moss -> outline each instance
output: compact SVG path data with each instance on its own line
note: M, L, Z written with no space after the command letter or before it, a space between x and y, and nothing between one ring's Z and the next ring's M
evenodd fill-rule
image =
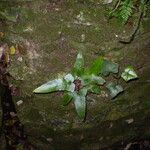
M42 116L39 111L35 108L29 107L31 108L26 109L26 111L24 113L24 117L22 118L26 119L31 122L36 122L38 125L38 121L39 122L43 120Z
M72 147L85 149L89 146L100 144L104 148L110 146L114 143L122 141L122 137L126 139L131 139L141 135L142 132L144 136L149 136L150 131L148 125L144 123L149 115L149 82L144 82L150 79L149 78L148 58L149 54L148 41L146 37L138 39L130 45L124 45L118 44L118 40L115 36L115 34L120 35L124 29L124 27L119 25L114 19L107 22L105 14L106 9L102 6L96 6L91 3L84 3L72 1L67 1L59 5L52 5L52 3L47 0L35 1L28 5L24 4L21 6L28 10L26 20L22 18L19 23L9 26L7 33L9 40L15 43L24 42L27 48L27 53L22 55L23 61L21 62L17 61L17 56L12 57L12 64L8 71L17 79L24 79L16 83L14 80L14 85L18 85L21 91L21 96L14 96L14 101L23 100L23 105L17 106L18 114L25 127L30 140L41 149L49 149L50 147L53 149L59 149L63 145L66 149ZM70 72L74 62L78 50L83 50L85 54L86 64L88 67L96 57L101 55L117 62L119 60L121 67L125 67L130 64L137 68L139 63L144 64L143 66L141 65L139 70L137 70L140 80L134 81L128 84L123 84L126 90L116 99L111 101L98 95L92 97L95 101L92 103L88 102L88 109L86 121L83 123L76 117L76 113L72 104L66 107L62 107L62 96L60 93L56 93L43 95L35 95L32 93L33 89L46 82L57 77L60 72ZM82 11L86 22L90 22L91 26L82 25L78 25L73 21L77 20L77 15ZM28 53L30 52L38 54L38 57L28 58ZM133 124L129 125L124 121L132 117L134 120ZM145 21L143 29L148 30L148 21ZM49 144L46 140L46 138L53 138L53 142ZM31 27L32 31L23 32L27 27ZM127 24L126 28L127 32L131 29ZM46 8L52 6L52 9L46 11ZM85 39L81 40L84 33ZM117 81L122 84L122 81Z

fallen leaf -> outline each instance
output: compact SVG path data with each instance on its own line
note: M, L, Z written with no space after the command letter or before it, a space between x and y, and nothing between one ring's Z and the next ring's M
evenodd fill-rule
M11 46L10 49L10 54L13 55L16 53L16 48L13 46Z

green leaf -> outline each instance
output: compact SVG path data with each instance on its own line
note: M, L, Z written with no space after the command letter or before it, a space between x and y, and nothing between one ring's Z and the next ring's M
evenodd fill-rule
M76 97L75 95L75 99L74 102L77 113L80 118L83 119L85 118L86 106L86 102L84 101L86 101L85 97L77 95Z
M132 0L124 0L126 1L122 2L122 6L120 8L118 14L118 18L123 22L121 23L126 24L129 18L132 14L133 10L132 12L133 4Z
M83 88L85 89L81 89L79 92L79 93L74 92L74 96L73 94L74 98L74 100L75 108L79 117L82 119L86 118L85 117L86 111L86 99L87 89Z
M97 85L93 85L90 90L90 92L96 94L100 94L101 92L101 90L99 86Z
M67 81L65 82L74 82L75 79L74 78L72 74L68 74L63 78Z
M130 80L132 80L138 78L138 77L132 66L128 66L127 69L126 67L124 71L121 75L121 76L126 82Z
M109 89L111 97L114 98L120 93L123 92L123 89L121 85L117 85L111 82L112 83L109 83L106 87Z
M76 76L80 76L84 74L84 59L82 53L83 52L79 52L77 56L75 64L74 63L73 74Z
M73 92L75 89L75 84L73 83L75 79L72 75L73 74L67 74L64 78L64 82L66 86L65 85L65 90L71 92Z
M66 85L65 84L63 81L63 79L57 79L50 81L44 84L37 88L32 92L37 93L46 93L58 91L62 91L65 90Z
M64 106L68 105L71 101L73 97L73 94L70 92L65 92L64 95L63 106Z
M88 90L86 87L82 88L78 93L78 94L86 97Z
M118 73L119 69L119 65L110 61L106 60L105 60L103 64L103 66L101 70L101 74L105 76L107 76L111 73Z
M119 22L120 20L122 24L126 24L130 16L132 15L134 6L133 4L133 0L125 0L121 1L118 1L117 7L118 5L118 7L114 9L109 13L109 17L113 17L113 16L119 19Z
M103 66L104 60L102 57L100 57L96 59L88 71L90 73L88 74L93 74L98 75L100 73Z
M75 84L73 83L66 83L65 90L64 88L65 91L74 92L75 88Z
M83 76L84 83L85 85L90 84L97 84L102 85L106 82L102 77L92 74L91 75L87 75Z

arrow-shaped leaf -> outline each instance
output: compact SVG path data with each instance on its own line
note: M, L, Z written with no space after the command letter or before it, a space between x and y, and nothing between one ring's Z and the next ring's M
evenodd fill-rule
M37 88L32 92L37 93L46 93L58 91L62 91L65 90L66 85L65 84L63 81L63 79L57 79L50 81L44 84Z

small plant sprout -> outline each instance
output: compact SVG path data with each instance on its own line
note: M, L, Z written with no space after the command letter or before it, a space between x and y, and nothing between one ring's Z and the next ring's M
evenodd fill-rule
M91 71L89 70L85 70L84 65L84 61L83 56L81 52L79 52L79 54L77 56L76 61L74 65L72 73L70 73L66 75L62 78L57 79L47 82L49 83L44 84L38 88L34 90L34 93L46 93L60 91L64 91L64 99L63 104L64 106L68 105L71 101L73 101L78 115L81 119L83 119L85 118L86 108L86 96L88 92L96 93L100 93L100 90L99 85L103 85L105 82L105 81L102 77L98 76L97 75L92 73L87 73Z
M69 104L72 101L74 104L77 113L79 117L83 120L85 119L86 109L86 97L88 93L100 94L101 90L100 86L104 85L106 82L104 78L103 77L108 75L112 73L118 73L119 68L118 64L112 62L104 59L105 58L99 57L94 61L94 62L91 67L87 68L85 68L84 63L84 59L82 53L83 52L79 52L76 59L74 66L71 72L64 76L54 80L48 82L35 89L33 92L36 93L48 93L60 91L63 91L64 93L63 105L65 106ZM123 91L123 88L119 85L115 85L114 83L110 83L106 86L110 92L110 94L112 98L116 97L119 93Z

